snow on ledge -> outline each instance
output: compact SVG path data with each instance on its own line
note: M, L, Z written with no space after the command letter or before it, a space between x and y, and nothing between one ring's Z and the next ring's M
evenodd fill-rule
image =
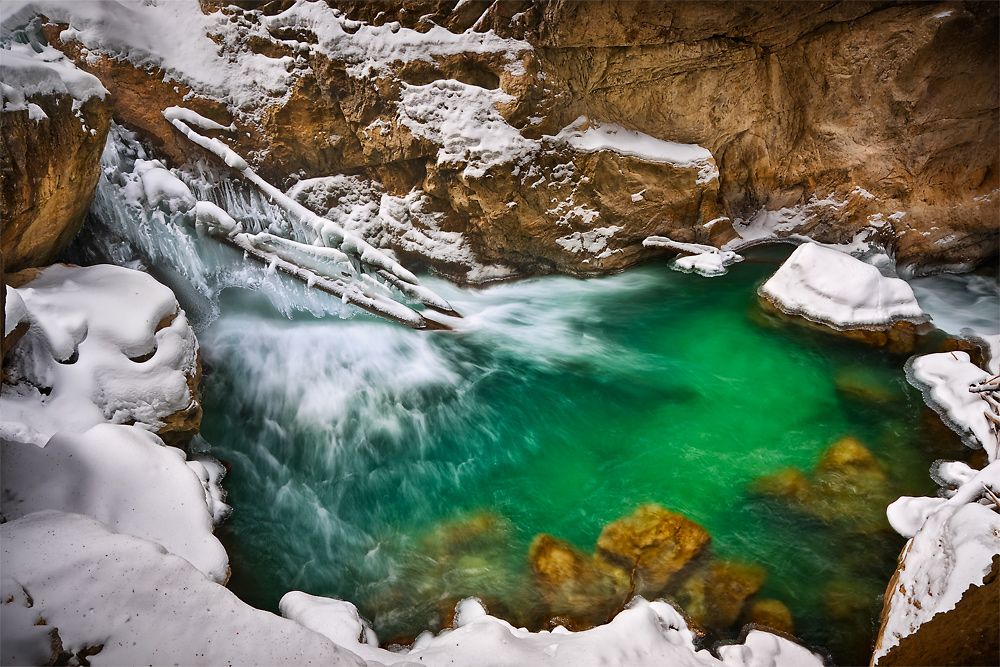
M613 124L591 121L585 116L581 116L554 136L546 138L558 144L564 144L579 152L586 153L609 151L649 162L667 163L680 167L699 167L699 176L697 183L702 184L718 178L719 173L710 151L697 144L684 144L658 139L649 135Z
M901 320L923 322L928 319L919 306L909 285L902 279L883 277L877 268L841 252L813 243L807 243L798 247L767 282L759 289L759 294L785 312L839 329L864 328L885 328Z
M28 44L13 43L0 50L0 87L3 93L3 111L30 110L30 106L35 106L34 114L43 113L39 107L27 103L27 98L37 95L53 95L68 94L74 98L74 109L87 100L94 98L104 99L108 93L97 77L79 69L61 53L49 46L42 47L42 53L36 53Z

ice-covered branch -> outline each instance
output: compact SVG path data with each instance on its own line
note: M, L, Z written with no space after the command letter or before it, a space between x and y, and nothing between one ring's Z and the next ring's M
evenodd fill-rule
M678 242L666 237L656 236L649 236L643 242L643 247L662 247L674 250L688 255L675 259L676 266L683 271L690 272L695 272L705 276L716 276L726 273L726 267L734 263L742 261L743 257L732 251L724 250L708 245Z

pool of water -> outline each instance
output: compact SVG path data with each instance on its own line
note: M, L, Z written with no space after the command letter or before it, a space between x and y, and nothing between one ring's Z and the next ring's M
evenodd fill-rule
M260 293L228 289L221 297L221 317L199 335L208 373L202 433L216 456L233 464L225 485L235 512L220 532L232 558L231 589L251 604L274 610L283 592L295 589L353 601L385 642L440 627L453 600L474 594L515 616L537 602L526 566L527 546L538 533L548 533L591 553L602 527L650 501L695 520L711 532L713 554L766 567L769 576L760 595L781 600L792 612L798 636L831 652L838 665L867 661L883 593L903 540L887 531L860 533L751 492L753 480L793 466L809 473L827 448L843 436L856 436L888 467L890 493L932 493L926 447L919 446L922 403L904 380L901 359L867 347L764 322L756 303L756 288L777 266L746 261L721 278L706 279L653 265L593 281L551 276L469 291L427 278L465 317L452 332L416 332L369 318L279 314ZM449 531L479 522L499 535L488 544L447 546ZM886 399L875 403L837 391L837 378L847 375L877 388ZM789 252L780 249L756 254L775 260ZM884 514L884 505L872 502L871 513Z

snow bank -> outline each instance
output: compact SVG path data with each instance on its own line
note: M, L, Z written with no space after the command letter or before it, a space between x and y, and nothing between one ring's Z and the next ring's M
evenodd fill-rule
M11 43L0 50L0 86L3 96L3 111L25 110L35 106L34 115L46 115L37 106L29 104L28 99L35 95L69 95L74 99L73 108L77 109L81 104L92 98L103 99L108 92L96 77L79 69L59 51L47 46L42 47L41 53L37 53L27 44Z
M989 407L980 394L968 391L970 386L990 379L990 374L972 363L968 354L961 351L920 355L907 363L907 377L911 384L922 390L926 403L940 414L945 423L962 436L967 445L975 448L984 447L991 461L997 459L1000 446L984 411Z
M919 322L927 320L908 284L903 280L885 277L874 267L841 252L812 243L807 243L798 247L767 282L760 288L759 293L785 312L839 329L874 327L885 327L901 320Z
M158 543L172 553L184 558L213 581L224 584L228 576L228 556L213 533L213 514L206 500L206 488L211 487L211 479L200 479L206 469L201 462L186 462L184 451L164 445L158 437L136 427L100 424L81 434L59 433L52 437L43 449L31 444L4 441L0 453L3 472L0 516L10 521L34 512L48 509L87 515L102 522L115 532L137 536Z
M0 433L15 440L43 445L56 431L82 432L101 422L133 423L152 431L162 426L165 417L190 407L196 399L189 390L188 379L196 374L198 346L193 332L171 291L146 274L116 266L102 265L84 268L54 265L40 271L34 279L16 291L26 306L31 324L25 336L9 354L9 373L13 381L2 386L3 415L0 421Z
M104 646L98 654L90 658L91 664L274 665L284 664L365 665L363 661L302 625L250 607L221 585L211 582L187 561L144 539L112 532L91 517L45 510L1 525L4 575L31 593L32 616L7 603L0 608L4 636L32 637L30 623L35 613L58 632L65 649L75 653L89 647ZM44 654L43 636L35 637L35 654ZM6 640L3 645L5 663L8 657Z
M882 633L882 638L874 654L875 663L903 638L911 634L935 615L953 609L969 587L982 584L991 567L993 558L1000 553L1000 515L996 510L995 498L983 498L986 488L996 494L1000 489L1000 462L995 461L977 473L959 462L951 462L942 478L945 483L961 483L951 498L902 498L889 506L887 514L894 527L905 535L912 535L903 552L904 562L898 573L898 584L891 593L888 613Z
M661 140L640 132L627 129L615 124L590 121L587 117L581 116L554 136L545 138L558 145L564 145L583 153L610 151L649 162L667 163L680 167L699 167L698 185L718 178L719 173L711 152L698 144L685 144Z
M453 166L465 165L463 173L464 177L481 178L491 167L511 162L519 162L540 149L540 142L523 138L517 129L508 124L496 108L495 104L512 102L514 98L499 90L486 89L453 80L439 80L423 86L403 85L398 104L398 120L416 136L423 137L440 146L437 156L437 164Z
M723 250L707 245L676 242L666 237L650 236L643 240L643 247L663 247L683 253L691 254L675 258L673 262L674 267L684 272L693 272L708 277L718 276L726 273L726 267L732 264L744 260L741 256L729 250Z
M696 648L694 635L678 612L670 605L637 598L608 624L581 632L571 632L563 628L535 633L513 627L505 621L488 615L479 602L471 598L459 602L455 629L444 630L436 636L428 632L420 635L409 650L393 653L370 646L373 637L351 604L292 592L281 600L281 612L353 651L371 663L438 665L541 665L575 667L606 665L646 665L657 664L691 667L768 665L805 667L823 665L820 657L792 642L761 631L750 631L744 644L720 648L721 661L706 650Z

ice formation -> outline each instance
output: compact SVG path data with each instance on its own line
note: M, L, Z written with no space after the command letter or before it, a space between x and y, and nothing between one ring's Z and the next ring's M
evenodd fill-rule
M878 269L844 253L813 243L805 243L797 248L768 281L760 289L760 294L785 312L839 329L875 327L885 327L901 320L921 322L927 319L916 300L909 285L903 280L883 276Z
M0 435L43 445L56 431L82 432L101 422L134 423L149 430L159 429L167 416L190 407L195 400L187 383L196 373L198 347L195 336L171 291L146 274L107 264L85 268L55 265L40 271L34 279L16 290L27 311L30 324L27 334L10 353L8 371L13 381L2 386L3 413L0 423Z
M680 271L697 273L708 277L726 274L726 267L732 264L744 260L741 256L729 250L722 250L713 246L698 244L676 242L666 237L650 236L643 241L643 247L663 247L687 254L674 259L674 264Z

